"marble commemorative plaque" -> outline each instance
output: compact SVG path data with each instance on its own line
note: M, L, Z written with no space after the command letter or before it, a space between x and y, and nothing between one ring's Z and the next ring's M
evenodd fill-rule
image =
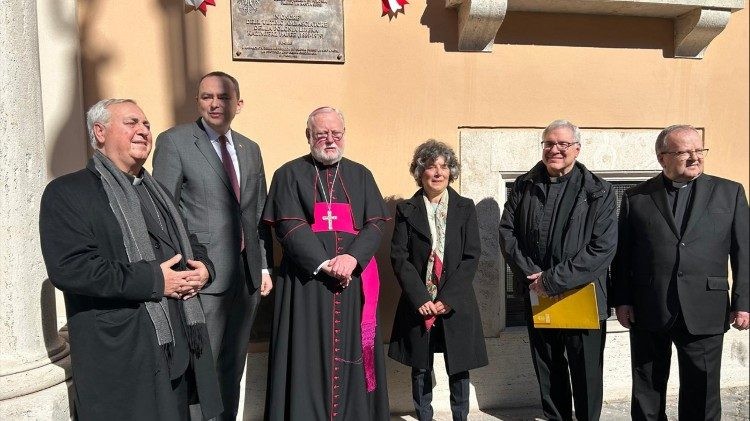
M239 60L255 60L344 63L344 43L343 0L231 0L232 18L233 58Z

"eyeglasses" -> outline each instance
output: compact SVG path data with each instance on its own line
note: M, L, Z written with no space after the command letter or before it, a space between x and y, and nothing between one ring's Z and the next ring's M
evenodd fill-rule
M694 155L698 158L703 158L708 154L709 149L695 149L697 150L683 151L668 151L658 153L661 155L671 155L675 157L679 160L687 160L689 157Z
M334 141L338 141L341 140L345 132L341 131L325 131L327 132L322 132L314 133L313 135L316 140L321 141L328 139L329 135Z
M575 144L577 144L580 142L558 142L546 141L542 141L541 144L544 150L550 150L554 147L557 146L558 150L560 151L564 151L568 149L570 147Z

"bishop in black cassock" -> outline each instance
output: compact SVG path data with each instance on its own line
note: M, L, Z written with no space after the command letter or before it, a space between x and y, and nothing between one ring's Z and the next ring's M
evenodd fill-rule
M276 286L274 318L269 353L269 375L265 419L274 420L389 420L389 411L382 342L376 326L377 284L377 265L373 258L380 244L383 224L388 218L387 209L370 171L360 164L340 157L343 147L343 118L339 130L323 131L315 117L335 119L341 117L334 109L324 108L313 112L307 131L313 153L285 163L274 175L263 216L265 222L273 225L277 238L283 247L283 256ZM357 260L350 280L338 279L323 269L330 259L347 254ZM326 159L324 148L335 152L337 159Z

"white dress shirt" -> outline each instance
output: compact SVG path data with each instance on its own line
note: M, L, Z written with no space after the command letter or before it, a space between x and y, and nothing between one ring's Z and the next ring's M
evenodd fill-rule
M238 185L241 186L240 170L237 155L230 128L226 133L222 134L227 138L227 149L231 158L238 182ZM222 162L221 143L218 138L222 135L213 130L202 118L201 120L209 139L214 149Z

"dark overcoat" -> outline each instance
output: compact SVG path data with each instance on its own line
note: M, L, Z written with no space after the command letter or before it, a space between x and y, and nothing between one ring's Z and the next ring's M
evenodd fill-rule
M40 234L42 250L50 282L64 292L69 332L77 417L81 420L178 420L177 407L171 392L170 378L163 351L157 344L154 326L145 308L145 301L159 301L163 295L164 283L159 261L142 261L130 263L125 249L120 227L111 209L98 172L93 168L93 160L87 168L58 178L49 183L42 197L40 213ZM198 392L204 417L210 418L221 413L221 403L209 344L205 343L200 358L191 357ZM204 262L212 275L213 269L204 249L191 234L194 259ZM150 232L155 249L160 241Z
M571 179L567 188L577 193L570 214L564 222L562 237L562 256L557 260L552 261L552 266L543 271L543 285L548 294L556 295L581 287L593 282L596 287L597 303L600 320L608 319L610 312L607 300L610 264L614 258L617 246L617 235L616 196L611 184L591 172L581 162L575 162L581 173L580 179ZM515 290L518 295L528 294L528 275L542 271L540 257L535 255L538 249L531 231L533 225L539 216L538 210L542 209L546 168L540 160L528 173L517 178L504 208L499 227L501 251L514 276Z
M657 332L667 328L678 312L682 314L688 331L694 335L719 335L729 329L729 311L747 311L750 307L750 275L748 205L743 186L736 182L705 174L695 179L692 208L684 232L678 231L668 202L666 189L661 174L628 190L623 197L620 213L620 243L618 248L613 286L613 305L632 305L638 328ZM730 290L728 270L731 266L733 283Z
M487 365L488 361L479 309L472 283L477 269L481 251L480 239L475 206L472 200L462 197L449 187L448 192L449 196L443 269L435 301L441 301L451 307L451 311L442 317L445 336L445 354L448 375ZM425 278L428 258L432 250L431 235L421 188L413 197L397 205L395 226L391 247L391 260L398 281L403 291L397 308L390 341L389 356L405 365L425 369L429 367L430 356L429 337L424 327L423 316L416 310L431 298L425 287Z

